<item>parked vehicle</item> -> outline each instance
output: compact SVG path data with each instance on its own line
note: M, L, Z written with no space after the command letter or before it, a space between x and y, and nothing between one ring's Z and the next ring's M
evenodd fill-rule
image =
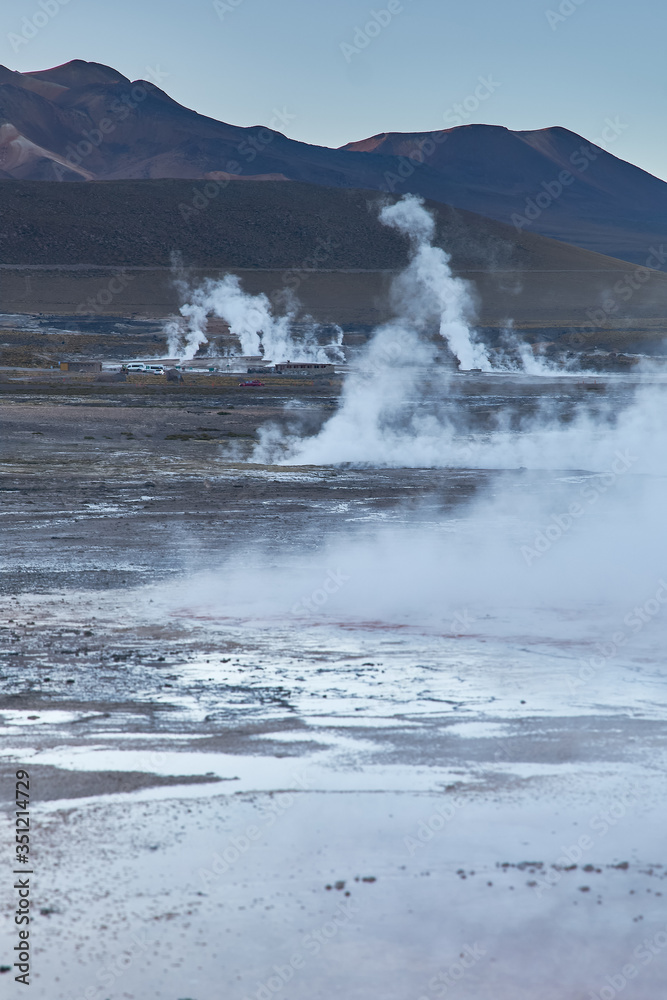
M150 374L155 374L162 375L165 373L165 369L163 365L154 365L146 363L134 362L136 363L130 363L123 366L122 370L129 372L140 372Z

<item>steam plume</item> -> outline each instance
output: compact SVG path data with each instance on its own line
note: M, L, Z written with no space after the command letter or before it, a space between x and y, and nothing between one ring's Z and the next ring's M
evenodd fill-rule
M411 258L408 267L395 281L392 288L392 304L407 327L423 332L437 322L439 332L462 369L480 368L489 372L492 367L484 347L476 341L466 317L472 314L472 302L466 281L452 275L449 255L442 249L431 245L435 230L434 220L424 207L422 199L413 195L407 195L397 203L383 207L380 213L380 222L409 236L411 244Z
M407 234L412 242L409 267L395 279L390 295L397 318L377 329L346 379L338 409L316 436L286 435L276 426L262 428L253 461L292 464L353 464L370 466L559 469L607 470L620 450L636 456L637 471L657 471L666 465L654 443L667 435L667 410L662 393L645 387L621 406L592 405L583 399L565 423L553 399L518 419L508 410L497 410L484 432L466 422L465 412L454 412L446 405L452 377L445 367L435 364L439 341L431 335L434 322L460 364L491 369L487 352L475 339L465 318L470 311L470 300L465 283L452 276L446 253L430 245L435 225L418 198L410 195L381 211L381 220ZM526 374L549 374L548 369L525 348L522 365ZM498 370L508 371L506 359Z
M329 340L322 345L323 329L311 321L302 325L297 337L294 330L296 307L283 316L274 316L269 298L264 294L253 295L243 291L240 280L236 275L228 274L218 280L209 278L197 287L189 288L182 278L177 275L176 282L184 302L180 309L181 317L170 320L165 328L170 355L176 355L188 360L193 358L201 346L208 343L207 322L210 316L221 318L229 324L231 334L237 337L240 343L240 354L245 356L262 355L273 360L311 361L324 362L344 359L341 348L342 332L337 326L323 335Z

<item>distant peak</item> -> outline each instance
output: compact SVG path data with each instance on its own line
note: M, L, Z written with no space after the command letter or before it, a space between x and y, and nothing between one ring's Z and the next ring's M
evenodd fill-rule
M99 84L130 83L129 79L111 67L94 62L89 62L79 59L75 59L58 66L42 71L30 72L28 75L34 78L51 82L70 88L87 86Z

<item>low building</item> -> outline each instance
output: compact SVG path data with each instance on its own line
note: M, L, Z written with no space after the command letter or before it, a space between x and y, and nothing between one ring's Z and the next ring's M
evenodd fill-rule
M332 375L335 371L334 365L330 363L300 362L295 362L287 361L287 362L276 364L274 369L276 373L281 374L310 375Z
M102 371L102 363L98 361L61 361L59 367L61 371L78 372L92 372L96 373Z

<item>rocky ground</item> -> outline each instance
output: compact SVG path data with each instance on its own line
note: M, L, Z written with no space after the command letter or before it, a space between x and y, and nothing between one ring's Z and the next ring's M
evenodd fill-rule
M201 375L176 386L139 378L109 386L87 376L13 371L1 377L3 551L0 578L0 774L3 854L10 857L15 768L29 770L35 869L33 994L37 1000L242 1000L246 998L431 1000L444 995L509 1000L587 1000L632 979L635 997L654 1000L664 979L664 705L661 618L575 690L567 681L616 627L611 609L576 611L530 604L526 613L509 614L501 590L482 615L460 595L442 601L417 579L424 530L433 543L462 525L474 500L509 489L515 499L562 489L562 477L552 472L266 466L248 462L260 427L270 421L313 434L336 408L341 380L274 381L255 391ZM489 382L482 377L454 375L445 405L465 409L483 430L500 404L517 420L547 403L566 420L574 407L623 406L629 386L594 378ZM24 995L11 976L13 889L4 879L0 966L10 1000ZM407 533L403 578L398 580L373 547L377 529ZM385 586L389 594L377 611L372 597ZM416 591L409 617L398 612Z

